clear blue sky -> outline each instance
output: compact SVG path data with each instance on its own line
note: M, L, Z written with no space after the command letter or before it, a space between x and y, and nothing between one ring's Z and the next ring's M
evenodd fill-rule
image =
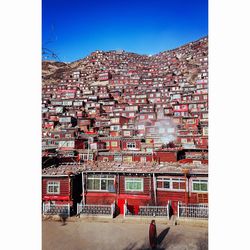
M71 62L84 57L96 50L102 50L123 49L127 51L143 54L155 54L162 51L175 48L186 43L208 35L208 0L42 0L42 46L54 51L62 61Z

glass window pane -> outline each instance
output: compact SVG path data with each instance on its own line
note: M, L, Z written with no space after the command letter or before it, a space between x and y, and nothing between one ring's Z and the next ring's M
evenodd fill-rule
M108 180L108 189L110 192L114 192L115 190L114 185L114 181L112 180Z
M168 182L164 181L163 183L163 187L167 189L171 188L170 187L170 182Z
M98 179L94 179L94 190L100 190L100 180Z
M54 187L54 192L57 193L58 193L59 189L59 187L57 186Z
M185 182L181 182L180 185L180 189L183 189L184 191L185 187Z
M89 190L93 190L94 189L94 185L92 184L94 184L94 180L88 179L87 183L87 187Z
M107 181L104 179L102 179L101 182L101 190L107 190Z
M193 183L193 190L198 191L200 190L200 184L198 183Z
M162 188L163 186L163 182L161 181L162 182L158 181L157 184L157 188Z
M201 185L201 191L207 191L207 184L203 183L199 184Z
M179 189L179 183L177 182L173 182L173 189Z

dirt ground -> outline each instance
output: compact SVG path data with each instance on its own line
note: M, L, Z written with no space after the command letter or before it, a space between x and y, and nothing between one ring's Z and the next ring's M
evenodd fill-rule
M62 222L56 221L42 221L42 249L45 250L102 250L145 250L150 249L148 234L149 224L141 224L98 222L76 221L78 222L67 222L64 226ZM159 224L156 220L158 240L158 249L161 250L165 249L174 250L204 250L208 249L208 230L204 227L198 227L186 225L182 225L172 226L174 225Z

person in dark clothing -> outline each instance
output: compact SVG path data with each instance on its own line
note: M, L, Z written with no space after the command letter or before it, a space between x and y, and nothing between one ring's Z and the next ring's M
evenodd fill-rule
M149 237L150 245L152 249L156 249L157 245L157 236L156 227L155 220L152 220L149 227Z

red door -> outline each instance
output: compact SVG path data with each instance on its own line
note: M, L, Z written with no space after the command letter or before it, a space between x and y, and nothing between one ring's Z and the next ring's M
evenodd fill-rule
M120 212L120 214L124 214L124 209L125 199L118 199L118 205Z
M177 209L178 211L178 201L172 201L172 206L174 214L177 215L178 213Z

